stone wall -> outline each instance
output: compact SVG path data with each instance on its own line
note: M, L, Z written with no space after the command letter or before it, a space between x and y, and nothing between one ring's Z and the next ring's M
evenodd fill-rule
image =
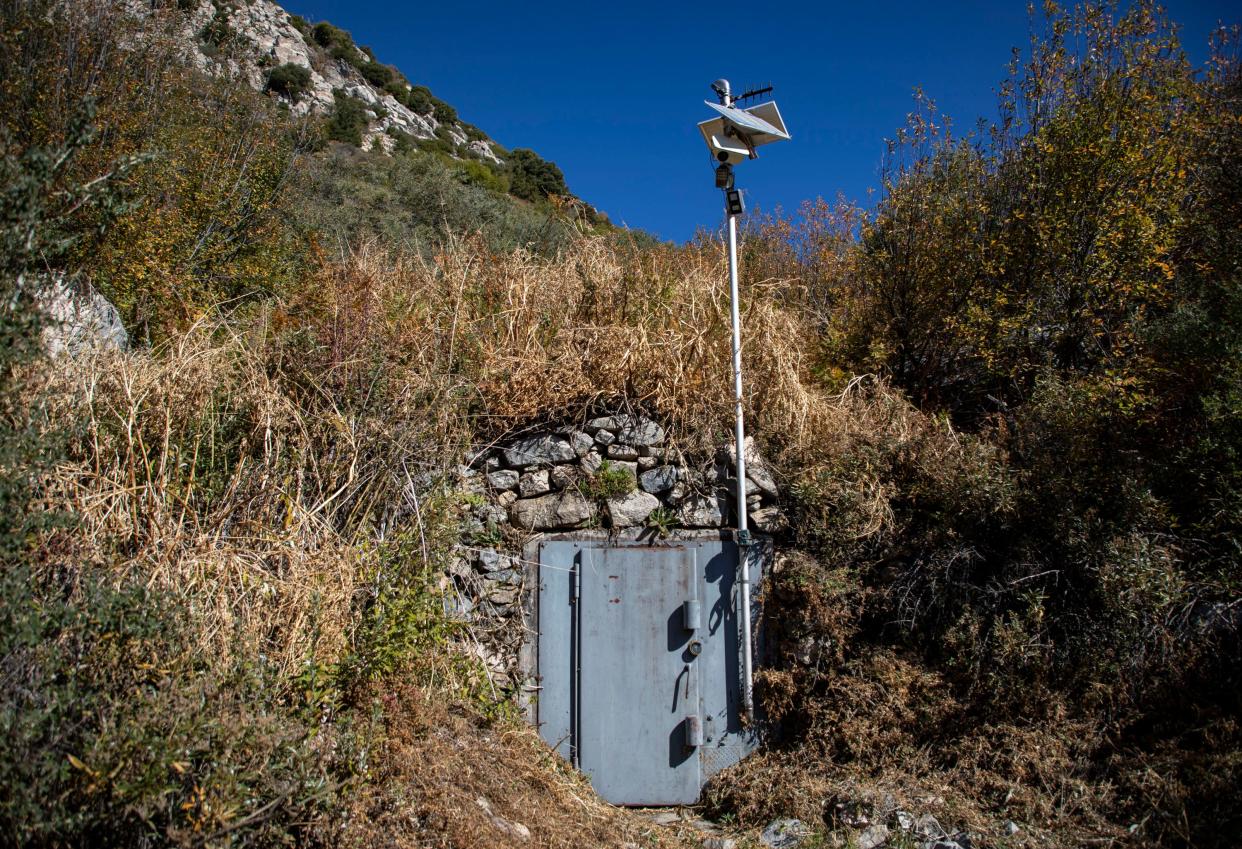
M524 621L530 595L537 582L536 565L520 555L533 534L590 531L652 541L686 531L735 527L734 446L730 445L705 458L688 457L669 441L664 427L650 418L629 414L614 414L591 419L579 425L537 430L479 451L459 470L471 504L460 545L444 579L449 614L470 623L471 639L467 648L481 657L498 688L517 688L521 685L520 656L531 623ZM776 479L749 439L747 443L747 505L753 531L772 534L784 528Z

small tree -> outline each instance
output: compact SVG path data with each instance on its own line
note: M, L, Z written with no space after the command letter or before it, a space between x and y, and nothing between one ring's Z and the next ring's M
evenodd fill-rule
M569 196L570 192L565 182L563 174L554 163L544 160L533 151L528 149L515 149L510 155L508 162L511 182L510 193L517 197L534 202L542 201L551 195Z

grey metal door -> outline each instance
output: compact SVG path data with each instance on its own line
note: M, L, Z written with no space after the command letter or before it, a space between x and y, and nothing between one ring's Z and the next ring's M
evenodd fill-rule
M701 745L700 696L697 658L700 644L688 616L697 616L697 577L694 548L671 546L659 548L585 548L579 555L577 707L577 756L579 768L590 776L597 793L615 804L690 804L697 801L701 784L701 762L696 748Z
M573 764L589 774L599 795L615 804L646 805L690 804L696 801L703 781L745 757L757 744L753 726L745 726L740 715L739 636L734 591L738 560L737 545L717 534L690 535L653 544L639 540L619 540L589 533L534 540L526 555L539 563L537 668L539 688L532 717L545 741Z

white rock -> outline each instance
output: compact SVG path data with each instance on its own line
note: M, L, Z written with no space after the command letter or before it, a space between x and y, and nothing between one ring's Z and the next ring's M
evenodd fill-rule
M575 474L572 466L559 465L552 468L549 474L549 482L552 488L556 490L560 490L572 485L575 480Z
M581 460L582 467L589 473L594 474L602 467L603 459L599 452L594 450L583 456Z
M551 489L549 481L549 474L547 470L532 471L521 476L519 483L519 494L524 498L536 496L548 493Z
M678 521L683 527L692 528L718 527L722 525L724 520L724 514L719 499L714 497L698 495L691 495L680 507L678 513Z
M503 165L503 161L496 154L487 140L473 140L468 144L469 149L473 151L484 159L492 162L497 165Z
M755 447L753 437L745 437L744 443L746 466L746 473L748 480L748 490L755 489L772 498L779 498L779 489L773 476L764 459ZM736 467L736 447L735 443L730 443L723 452L731 475Z
M607 505L613 528L626 528L641 525L653 511L661 506L659 499L649 493L639 490L635 490L627 495L617 498L608 500Z
M580 459L591 451L594 447L594 441L591 436L581 431L573 430L568 435L569 442L575 453Z
M654 421L645 418L626 423L617 434L618 440L631 445L644 447L662 444L665 438L665 433L662 427Z
M512 558L488 547L477 552L477 558L480 568L487 572L493 572L512 569L513 563Z
M763 831L760 837L760 842L770 849L790 849L799 845L810 835L811 831L804 823L796 819L780 819L769 824Z
M764 533L773 533L786 528L786 519L778 507L769 507L752 511L749 513L751 523L755 530Z
M596 431L603 430L614 432L618 431L630 421L631 417L627 416L606 416L596 418L589 421L586 426L588 430Z
M128 348L129 339L116 307L89 284L83 282L75 285L59 275L46 282L36 295L47 322L42 330L42 339L45 350L52 356L62 355L75 356L90 351L116 350L123 351Z

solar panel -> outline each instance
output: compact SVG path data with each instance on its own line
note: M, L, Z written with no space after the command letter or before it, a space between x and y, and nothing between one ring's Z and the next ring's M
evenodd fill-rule
M773 140L790 138L788 133L752 113L752 112L705 101L706 105L719 113L728 122L748 135L768 135L773 136Z

